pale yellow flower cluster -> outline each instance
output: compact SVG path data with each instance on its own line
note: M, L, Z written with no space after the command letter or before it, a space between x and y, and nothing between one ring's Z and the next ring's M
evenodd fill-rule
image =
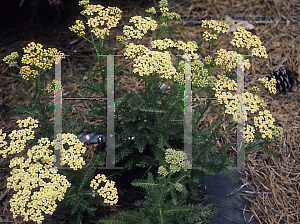
M125 54L124 52L125 59L130 58L134 60L134 68L133 72L137 72L141 76L148 75L155 72L162 75L162 77L164 77L170 80L172 76L176 74L176 70L173 66L171 62L171 57L169 53L170 52L164 52L150 51L149 49L142 45L136 45L132 43L131 43L127 45L126 44Z
M153 40L151 43L152 48L158 48L160 50L166 50L167 48L174 47L176 46L174 42L170 39L165 38L164 40Z
M185 167L189 169L192 167L191 162L187 160L187 155L182 151L178 151L171 149L166 149L165 157L166 163L169 163L170 165L170 173L174 173L180 171L180 167L181 168ZM187 171L187 169L184 169L184 171Z
M41 69L46 70L51 68L54 63L55 65L55 59L54 55L58 55L62 55L61 59L65 58L61 52L54 48L43 49L43 46L40 44L36 44L32 42L27 45L27 46L23 48L25 53L22 58L21 60L23 64L27 64L29 66L22 66L20 72L20 73L25 80L29 80L29 77L35 78L38 74L38 70L31 70L29 65L34 66L35 66ZM52 55L54 56L45 56L47 55Z
M8 65L9 63L9 67L13 67L17 65L17 61L16 61L19 57L18 53L16 52L12 52L12 53L4 58L3 61L7 63Z
M86 8L89 3L89 0L82 0L80 1L79 2L79 6L82 6Z
M173 13L169 13L169 9L166 7L162 7L163 8L160 8L161 13L162 11L162 17L169 19L169 20L178 19L180 18L180 15L174 12Z
M253 93L259 93L261 89L256 86L253 86L251 90Z
M52 142L51 141L51 145L55 147L56 150L59 150L59 144L57 144L60 140L62 145L66 144L66 143L70 146L68 150L63 149L65 148L60 149L62 154L62 158L61 165L63 165L67 164L72 168L75 170L83 168L82 167L82 165L85 165L85 161L83 161L83 157L81 157L81 154L85 153L87 147L83 147L83 143L73 134L67 133L63 133L62 135L58 135L57 139Z
M254 127L253 127L249 125L246 126L248 127L244 127L244 132L243 130L244 134L243 132L243 138L244 138L246 142L253 142L254 140L254 131L255 133Z
M234 100L227 101L223 100L226 106L225 105L226 108L225 113L230 114L232 114L235 121L237 121L237 116L239 115L240 119L247 121L247 112L254 113L259 110L260 107L264 107L264 101L258 99L258 96L253 97L252 93L247 92L243 94L245 95L244 96L238 95L231 96L233 95L229 93L227 93L231 95L227 95L228 98L232 98ZM237 114L237 108L242 108L240 107L244 106L244 113L243 115L239 114ZM222 95L221 93L220 97L224 97L223 93Z
M218 22L214 20L206 21L208 20L202 20L202 27L206 28L204 29L206 30L208 26L209 29L211 29L212 33L212 34L207 32L207 31L204 32L203 36L206 41L215 40L217 39L217 34L221 33L227 33L227 29L230 27L228 25L222 22ZM216 31L217 33L216 35L215 33Z
M50 92L55 91L55 80L53 80L52 84L47 84L46 89L46 91L50 93ZM60 88L63 92L63 88L60 81L59 83Z
M16 131L17 130L13 130L11 134L8 134L11 140L9 148L6 141L4 141L6 134L7 133L2 133L2 129L0 129L0 147L4 147L4 150L0 150L0 154L2 154L3 158L6 158L8 154L12 154L19 153L24 150L26 145L26 141L33 139L34 139L34 131L32 131L32 128L34 128L38 127L37 123L39 123L35 120L34 120L30 117L24 120L18 121L19 125L19 127L24 127L24 129Z
M252 53L253 56L256 56L262 58L267 58L268 54L267 56L266 50L264 46L261 46L261 42L257 36L256 35L252 35L251 32L247 31L246 31L244 27L237 27L237 31L233 32L234 36L234 38L231 42L232 45L237 47L240 48L244 48L248 49L253 48L251 53Z
M219 97L222 91L227 88L229 90L237 90L237 85L235 81L230 79L224 75L219 75L217 76L219 80L217 80L216 85L216 86L212 89L216 91L215 97L217 98L221 98ZM218 99L218 102L222 103L222 100L220 99Z
M59 201L63 200L64 195L66 192L67 188L72 185L67 181L66 177L57 173L57 168L46 168L39 163L33 164L27 163L23 164L21 160L20 163L25 167L19 169L15 167L12 171L12 176L7 178L7 188L13 188L16 192L10 200L10 210L13 214L14 219L19 215L24 216L24 221L32 220L38 223L42 223L44 219L42 212L46 214L52 215L55 210L57 206L55 202L58 198ZM33 189L37 188L38 186L40 191L36 191L31 195ZM48 179L47 182L42 179Z
M256 117L255 116L254 121L255 126L260 128L260 132L264 133L262 135L263 138L267 137L272 138L272 130L270 129L274 128L274 126L273 124L275 120L270 113L270 111L266 110L263 111L265 112L261 111L259 113L259 117Z
M221 49L216 52L217 58L215 59L216 65L222 66L221 67L222 69L226 71L230 71L235 68L237 67L238 58L242 56L241 55L234 51L226 51L225 49ZM244 60L243 67L247 69L251 68L250 67L250 64L249 59L245 59L247 60Z
M204 68L204 64L199 60L196 60L191 63L191 81L192 85L196 85L202 87L206 87L209 83L207 79L206 78L208 75L208 70ZM180 61L178 66L179 74L178 72L174 78L174 80L178 82L182 85L185 83L185 61Z
M154 31L157 27L157 22L150 17L147 17L143 18L140 16L134 16L128 21L134 23L135 29L131 26L125 25L123 29L124 34L127 39L142 39L145 34L150 30Z
M221 22L218 22L214 20L206 21L208 20L202 20L202 27L207 28L207 25L209 29L212 29L218 33L227 33L227 29L229 28L229 25L225 23Z
M155 13L156 15L156 11L154 7L152 7L147 10L144 11L154 15Z
M55 156L49 156L52 152L49 148L50 142L46 137L38 140L39 145L29 148L27 154L27 158L21 157L16 157L11 160L9 168L13 168L11 172L11 176L7 178L7 187L17 191L10 200L10 209L15 219L19 215L24 216L24 221L32 220L41 224L44 219L42 212L46 214L52 215L57 206L55 203L56 199L61 201L67 189L71 184L67 181L65 176L57 175L57 169L51 167L55 161ZM18 131L14 131L9 135L11 139L10 147L6 147L5 134L0 137L0 145L6 149L0 151L0 153L5 159L8 153L9 154L19 153L24 150L26 141L34 138L34 133L31 128L37 128L38 121L29 117L23 120L18 120L19 127L24 129ZM31 192L38 187L40 191ZM38 160L45 164L41 164ZM2 135L2 129L0 132Z
M161 0L159 3L159 8L167 7L168 5L168 1L166 0Z
M126 45L125 50L125 54L124 52L125 59L129 59L127 58L133 59L137 56L138 56L148 53L150 50L143 45L136 45L133 43L129 43L131 44Z
M115 183L116 182L107 180L105 175L103 174L98 174L91 182L90 187L96 190L101 182L105 182L105 186L96 191L100 194L99 195L103 197L104 199L104 203L108 203L111 205L113 205L117 203L118 201L117 189L114 187Z
M186 43L182 41L176 41L178 42L174 45L179 49L177 50L183 50L184 52L184 54L182 58L190 60L195 59L195 60L199 58L199 55L194 52L197 51L198 47L196 42L194 41L189 41Z
M158 174L163 176L167 176L168 174L167 169L165 167L161 166L160 166L158 170Z
M272 141L276 139L282 140L284 137L283 132L283 128L281 127L277 127L275 126L272 130L272 137L271 139Z
M82 15L86 16L88 20L86 24L87 24L87 26L91 28L91 32L94 33L95 36L100 39L104 39L105 35L109 35L109 30L114 27L116 27L118 23L121 18L121 14L122 12L119 8L115 7L107 7L105 10L104 7L100 5L90 5L89 6L88 1L81 1L79 5L83 5L85 9L79 13L83 14ZM70 27L70 30L75 33L81 37L85 35L85 30L84 32L85 27L83 21L79 20L76 20L74 25ZM101 27L105 25L105 22L107 27L105 28L100 29L99 26L101 26Z
M260 81L264 86L264 87L268 89L270 93L276 94L276 90L277 91L275 86L277 82L276 79L272 78L271 77L270 82L267 77L263 77L265 78L259 78L258 81Z
M164 52L150 51L144 55L136 56L138 57L134 59L134 68L133 72L139 73L140 76L149 75L155 72L161 75L161 77L168 79L170 79L176 74L176 70L173 66L171 60L171 56L169 52Z
M80 20L76 20L75 23L76 24L72 26L71 25L70 30L79 36L82 37L85 35L85 30L84 32L85 27L83 22Z
M204 58L204 62L208 65L210 65L212 61L212 57L209 55Z
M203 36L206 41L215 40L217 39L217 35L215 34L211 34L206 31L205 31L203 35Z

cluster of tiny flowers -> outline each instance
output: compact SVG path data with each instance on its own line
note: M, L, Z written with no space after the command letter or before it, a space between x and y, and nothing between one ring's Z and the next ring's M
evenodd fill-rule
M17 61L16 61L19 57L18 53L16 52L12 52L12 53L4 58L3 61L7 63L8 65L9 63L9 67L13 67L17 65Z
M256 86L253 86L251 90L251 91L253 94L258 93L262 90Z
M254 127L250 126L251 125L247 125L247 127L244 127L244 130L243 137L245 140L245 142L253 142L254 140Z
M90 187L96 190L101 182L105 182L105 186L96 191L100 194L99 195L103 197L104 199L104 203L109 203L107 204L113 205L117 203L118 201L117 189L114 187L115 183L116 182L107 180L105 175L103 174L98 174L91 182Z
M185 187L183 187L185 186L179 183L175 183L174 186L177 191L182 192Z
M267 77L263 77L265 78L259 78L258 81L260 81L264 86L264 87L268 89L270 93L276 94L276 90L275 86L277 81L275 80L277 79L271 78L270 82Z
M157 25L156 21L149 17L142 18L141 16L134 16L128 21L134 23L135 29L131 26L125 25L123 29L123 32L126 38L129 39L142 39L144 35L149 31L147 30L152 30L152 31L156 29Z
M264 46L261 46L261 42L257 36L256 35L252 35L251 32L247 31L246 31L244 27L237 27L237 31L233 32L234 36L233 40L231 42L232 45L237 47L240 48L244 48L248 49L253 48L252 51L252 55L255 56L262 58L267 58L267 55L266 50Z
M183 58L191 60L192 58L196 60L196 59L200 58L198 57L200 56L193 52L197 51L198 47L196 42L194 41L190 41L186 43L182 42L184 41L179 41L174 45L179 49L177 50L182 50L184 51L184 55Z
M50 92L55 91L55 80L53 80L52 84L47 84L46 89L46 91L50 93ZM63 90L63 88L61 84L61 81L59 81L59 85L62 92Z
M121 44L126 45L127 45L127 38L123 36L116 36L116 38Z
M161 27L166 27L167 25L167 23L166 22L162 22L161 25Z
M184 168L182 167L188 168L188 169L192 167L191 163L187 159L186 153L182 151L178 151L171 149L166 149L166 153L165 160L167 161L165 162L170 164L170 172L173 173L180 171L180 168ZM187 171L187 169L184 169L184 171Z
M191 63L191 82L194 86L195 85L202 87L206 87L209 83L207 79L206 78L208 75L208 70L204 68L204 64L199 60L195 60L195 61ZM182 85L185 83L185 61L180 61L178 67L179 71L180 71L174 78L174 80L178 82Z
M217 39L217 35L215 34L211 34L206 31L205 31L203 35L203 36L206 41L215 40Z
M55 202L57 198L60 202L62 200L67 188L71 186L64 176L59 175L56 168L51 168L55 160L55 156L49 156L49 154L53 153L49 148L50 142L46 137L38 140L39 145L29 148L26 157L15 157L10 161L9 168L13 168L11 172L11 176L7 178L7 188L11 188L17 191L10 200L10 210L15 218L19 215L23 216L25 221L32 220L41 224L44 219L42 212L46 214L52 215L57 206ZM30 129L38 127L38 121L29 117L23 120L18 120L18 126L24 130L14 131L9 135L11 139L10 147L4 147L9 150L2 150L1 153L5 159L7 154L19 153L24 150L25 146L27 140L34 139L34 132ZM38 187L39 191L32 192L32 190L37 190ZM1 139L3 142L5 135ZM21 145L17 145L18 141ZM41 164L38 160L45 164Z
M215 96L217 98L219 98L219 96L223 90L223 89L227 88L229 90L237 90L237 85L235 81L230 79L224 75L218 75L218 79L216 83L216 86L212 89L216 91ZM222 101L217 100L221 103Z
M217 51L217 57L215 61L217 66L218 65L221 66L222 69L226 71L230 71L236 67L237 65L238 57L241 56L234 51L226 51L225 49L221 49ZM249 59L248 59L244 61L243 66L244 67L247 69L251 68L250 67Z
M107 7L105 10L104 7L100 5L90 5L89 6L88 1L82 1L78 4L84 6L84 10L80 12L83 15L87 17L88 21L87 20L87 25L92 29L91 31L96 37L100 39L104 39L105 35L109 35L109 29L116 27L118 23L121 18L121 14L122 12L119 8L115 7ZM84 23L80 20L76 20L75 22L76 24L71 27L70 26L70 30L80 36L84 36L85 34L84 30L85 28ZM105 28L100 29L99 26L104 26L105 22L107 27Z
M159 8L167 7L168 5L168 1L166 0L161 0L159 3Z
M85 28L84 23L80 20L76 20L75 23L75 25L71 26L69 29L76 34L81 37L83 37L85 34L84 30Z
M272 133L271 129L275 127L274 126L273 124L275 120L270 113L270 111L266 110L264 112L262 111L259 112L259 117L255 117L254 120L254 122L255 126L260 128L260 132L263 133L262 136L263 138L267 137L272 138Z
M133 43L129 43L131 44L126 45L125 50L125 54L124 52L125 59L129 59L127 58L133 59L137 56L148 53L150 50L143 45L136 45Z
M28 119L18 121L19 125L20 128L24 127L24 129L16 131L17 130L13 130L11 134L8 134L11 140L9 148L6 141L2 141L5 139L6 134L4 133L0 140L1 140L0 145L0 146L4 148L4 150L0 150L0 154L2 154L3 158L7 158L7 154L12 154L19 153L24 150L24 149L26 145L26 141L33 139L34 139L34 131L32 131L32 128L35 128L39 126L37 124L38 122L30 117L26 118ZM2 135L2 131L1 129L1 133Z
M162 11L162 17L164 17L168 19L168 20L179 19L180 17L180 15L174 12L173 13L169 13L169 9L166 7L161 7L163 8L160 8L161 13Z
M144 11L151 14L156 14L156 11L154 7L152 7L147 10Z
M204 29L206 30L207 26L213 33L212 34L207 32L207 31L204 32L203 36L206 41L215 40L217 39L217 35L218 34L221 33L227 33L227 31L229 27L230 26L222 22L218 22L214 20L206 21L208 20L202 20L202 27L206 28ZM217 34L215 34L214 32L217 32Z
M165 167L161 166L160 166L158 170L158 174L163 176L167 176L168 174L167 169Z
M207 82L208 80L208 84L211 88L215 88L217 80L214 76L209 76L207 77L206 78Z
M152 48L158 48L160 50L165 50L171 47L175 47L175 43L170 39L165 38L164 40L153 40L151 43Z
M283 133L283 129L282 127L278 127L274 126L272 129L272 136L271 140L273 140L277 139L282 140L284 138Z
M169 52L163 52L151 51L149 50L146 54L138 56L134 60L134 68L133 72L137 72L141 76L147 75L151 74L155 72L158 74L162 75L163 78L170 79L176 74L176 70L173 66L171 60L171 56Z
M79 6L83 6L85 9L89 3L89 0L82 0L80 1L79 2Z
M12 171L12 176L7 179L7 188L13 188L16 192L10 200L10 210L13 214L14 219L19 215L23 216L25 221L32 220L40 224L44 219L42 212L46 214L52 215L55 210L57 206L55 202L58 198L59 201L63 200L64 195L68 189L71 185L67 180L65 176L57 174L57 168L46 168L42 165L38 163L34 164L25 163L27 168L28 169L22 168L19 169L15 167ZM39 191L34 191L32 195L31 194L33 189L37 189L35 188L39 187ZM48 179L47 182L42 179Z
M72 168L75 170L83 168L82 167L82 165L85 165L85 161L83 161L83 157L81 157L81 154L85 153L86 149L87 148L83 147L82 148L83 144L74 134L66 133L61 134L58 135L57 139L50 143L53 147L54 145L55 150L61 149L62 157L61 165L63 165L67 164ZM64 144L68 144L70 149L66 150L63 148L65 147L59 147L60 143L63 146Z
M212 61L212 57L211 56L207 56L204 58L204 62L208 65L210 65Z
M25 53L23 56L21 60L23 64L25 64L30 65L28 66L22 66L20 72L20 73L25 80L29 80L30 76L34 79L38 74L38 71L30 69L30 66L35 66L43 70L46 70L51 68L54 63L55 65L55 59L54 55L59 55L63 56L60 58L65 58L61 52L54 48L49 48L48 50L44 49L42 45L40 44L36 44L32 42L27 45L27 46L23 48Z
M231 93L225 92L221 92L223 93L218 95L218 100L222 98L223 98L223 103L225 103L225 107L226 107L225 113L230 114L232 114L235 121L243 120L247 121L247 112L254 113L257 111L261 108L265 107L264 101L258 99L258 96L253 97L253 94L248 92L243 95L244 96L238 95L234 95L234 97ZM243 115L237 113L241 111L241 109L242 105L244 107L244 111ZM227 99L233 99L231 100L225 100ZM239 120L238 120L238 116L239 116Z

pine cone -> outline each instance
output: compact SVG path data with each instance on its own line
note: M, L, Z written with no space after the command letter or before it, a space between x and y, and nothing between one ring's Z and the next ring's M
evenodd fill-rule
M298 78L299 74L297 72L289 70L288 67L286 70L281 68L277 68L277 69L270 73L271 74L267 76L270 81L271 78L275 78L277 82L276 85L276 89L278 94L289 92L298 91L299 87L299 83Z

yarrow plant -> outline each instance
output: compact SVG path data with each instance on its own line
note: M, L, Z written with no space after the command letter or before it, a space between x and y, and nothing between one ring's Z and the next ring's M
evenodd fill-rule
M38 140L38 144L30 147L28 141L35 138L33 129L37 128L38 124L37 120L28 117L26 120L18 120L19 127L24 129L14 131L8 136L11 138L10 147L5 140L6 133L2 133L2 129L0 129L0 147L4 149L0 151L0 153L4 159L9 155L18 155L18 157L14 157L10 162L9 168L12 168L11 175L7 180L7 188L12 188L15 192L10 201L11 211L15 219L20 214L23 218L25 222L31 220L41 224L45 214L52 215L57 207L56 200L62 201L68 189L71 185L66 176L59 174L57 167L52 167L56 161L52 148L58 140L51 142L46 138L42 138ZM66 165L75 171L82 168L85 163L81 155L87 150L82 143L73 135L68 133L61 136L61 140L64 147L62 150L62 157L61 166ZM103 174L101 177L106 183L105 188L98 191L100 196L104 198L104 203L113 204L117 203L117 190L113 186L113 182L109 182ZM112 189L112 197L106 192ZM93 181L90 186L96 189L98 185L92 185ZM20 153L25 150L28 151L26 155ZM107 199L111 199L114 195L114 200L110 201Z
M106 152L102 151L94 157L90 163L86 165L80 155L86 151L71 132L80 126L86 127L92 133L106 133L107 105L103 110L103 101L86 102L92 108L88 113L82 112L100 122L94 126L77 121L73 130L63 127L67 134L59 135L57 140L50 139L54 132L53 126L49 121L47 113L53 113L54 107L50 107L48 101L49 95L53 90L53 83L46 86L43 82L44 77L54 64L55 60L47 55L65 55L55 49L44 50L42 45L31 43L25 48L22 63L27 65L20 68L17 64L18 53L14 52L3 59L10 67L15 66L19 68L22 76L19 80L37 82L33 99L20 92L32 104L28 107L16 105L17 109L25 116L32 114L40 121L41 127L35 127L45 137L34 141L32 132L25 135L20 141L13 142L10 149L2 142L5 153L21 153L11 148L20 149L25 147L27 139L39 146L29 148L27 157L32 159L39 169L51 170L49 166L56 161L48 148L58 149L56 143L59 139L63 144L61 165L68 166L73 170L58 170L53 173L65 176L68 183L64 181L64 198L55 210L61 212L70 211L74 223L81 222L84 210L93 216L96 208L89 205L102 206L108 204L113 205L121 200L127 200L128 190L132 193L136 190L125 184L123 189L118 187L119 197L115 185L132 180L133 172L136 180L130 182L132 186L146 188L145 200L139 212L127 211L99 220L104 223L115 223L119 221L123 223L191 223L207 220L213 213L209 207L194 206L194 202L202 199L197 190L198 179L205 175L223 171L236 181L229 171L226 162L237 157L227 158L227 151L234 143L226 144L226 140L237 136L231 129L241 120L250 121L249 113L258 114L251 123L247 125L243 131L244 140L248 144L244 155L263 149L276 158L275 154L267 149L268 143L282 138L282 128L276 127L270 111L264 109L265 103L253 94L267 90L273 93L274 82L260 79L262 88L256 87L242 95L235 94L237 87L235 69L239 66L242 70L251 68L250 59L242 60L244 54L251 55L251 59L267 58L266 50L257 36L253 35L240 26L237 30L231 42L232 50L219 49L213 55L214 44L221 35L227 32L229 26L222 22L202 20L203 38L200 44L193 40L180 41L172 39L173 32L181 23L174 24L181 16L169 10L172 3L165 0L148 9L140 16L133 16L123 28L123 35L117 36L119 44L109 49L105 49L105 40L112 28L116 27L120 20L122 11L116 7L104 7L100 5L91 5L88 0L78 2L83 8L80 17L69 30L87 40L91 44L100 68L93 70L89 64L89 75L83 77L76 73L79 80L69 77L70 80L86 88L77 94L85 99L85 93L94 93L103 98L107 96L106 83L107 70L101 56L113 53L113 49L124 45L124 59L133 64L133 71L121 70L125 63L115 69L114 74L119 77L114 83L120 82L120 72L144 80L145 88L137 93L120 94L121 84L115 91L115 98L123 97L115 110L116 120L115 163L123 167L122 175L113 181L108 181L103 174L95 175L96 166L103 166ZM196 106L192 122L193 159L191 164L183 150L184 92L185 77L190 70L193 93L206 93L212 98L217 98L216 104L209 100L204 107ZM219 119L216 125L205 128L195 135L199 122L210 107L219 111ZM200 51L204 40L209 43L208 55ZM102 83L92 82L92 77L97 73L101 73ZM162 88L162 84L168 81L172 81L170 93L165 93L166 87ZM36 213L53 214L53 209L47 208ZM40 103L40 94L46 92L45 104ZM220 147L212 143L220 138L224 140ZM29 166L31 160L23 164L17 159L12 163ZM104 199L104 203L94 196L96 192ZM221 124L227 124L225 131L219 131ZM150 37L150 45L145 44L144 37ZM63 112L63 117L70 108L70 102ZM238 114L243 103L245 109L243 114ZM122 141L129 136L135 136L134 140ZM216 161L209 160L219 152ZM176 56L177 62L172 62L172 56ZM160 18L154 18L154 14L161 14ZM24 174L22 170L15 170L15 176L18 172ZM148 173L148 180L142 180ZM89 29L90 39L86 38ZM32 216L36 221L42 219ZM23 214L30 215L22 209ZM193 166L200 169L189 169ZM42 153L37 152L39 147ZM36 187L37 182L32 183Z

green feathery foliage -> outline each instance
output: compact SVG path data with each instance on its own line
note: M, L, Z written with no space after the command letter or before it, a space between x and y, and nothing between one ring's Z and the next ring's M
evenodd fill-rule
M106 224L112 223L133 224L143 223L160 224L170 224L174 223L191 224L202 221L207 221L216 214L216 211L212 212L209 206L203 207L200 205L186 204L185 206L184 201L177 201L178 196L176 190L186 195L188 192L185 188L179 189L176 186L182 178L190 176L187 174L180 175L172 181L170 178L157 178L157 181L154 180L153 176L149 171L147 180L139 180L137 179L132 182L132 185L141 187L146 189L147 194L142 208L139 208L139 212L131 211L123 211L105 218L98 220L100 222ZM173 199L169 200L164 199L169 192Z

